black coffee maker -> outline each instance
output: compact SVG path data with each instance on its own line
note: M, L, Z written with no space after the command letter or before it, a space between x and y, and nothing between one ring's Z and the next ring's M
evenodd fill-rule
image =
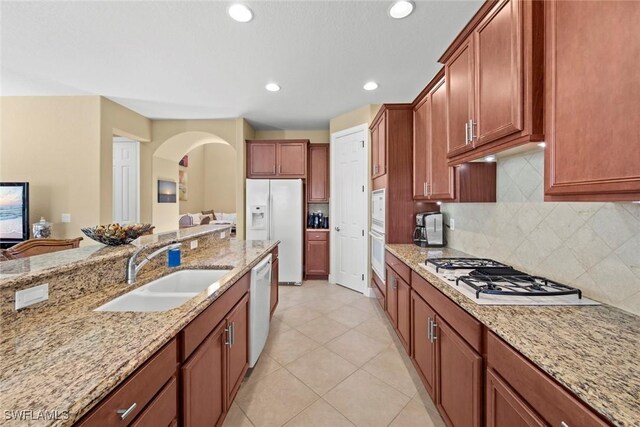
M307 228L314 229L328 229L329 225L329 218L324 216L323 212L309 212L307 218Z

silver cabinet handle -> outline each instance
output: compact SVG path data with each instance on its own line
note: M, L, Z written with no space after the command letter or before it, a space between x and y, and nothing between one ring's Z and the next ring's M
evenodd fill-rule
M231 325L230 323L226 329L225 327L226 338L225 345L230 347L232 343L231 332Z
M465 144L468 144L469 142L469 135L468 122L466 122L465 125Z
M281 174L281 165L279 165L278 168L278 174Z
M429 341L429 342L433 342L431 334L432 330L432 319L430 318L428 318L427 329L427 337Z
M438 339L437 338L436 331L437 325L434 320L433 322L432 320L431 327L431 334L432 342L433 342Z
M469 122L469 135L470 143L472 143L475 137L474 132L474 126L476 126L476 123L472 120L474 119L470 119Z
M561 421L560 426L563 427L569 427L569 426L565 421Z
M423 187L423 195L426 196L427 196L427 184L428 183L424 182Z
M128 416L136 409L137 405L138 404L134 403L127 409L120 409L115 412L120 415L120 419L123 420Z

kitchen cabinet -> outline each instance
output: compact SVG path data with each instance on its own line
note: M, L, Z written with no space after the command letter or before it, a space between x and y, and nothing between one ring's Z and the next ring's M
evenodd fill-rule
M486 373L486 427L493 427L510 426L519 427L546 427L545 423L514 390L497 375L494 370L488 369Z
M247 178L264 179L297 179L295 178L305 179L307 175L307 152L308 140L284 140L280 141L266 140L247 140L246 145L247 159L246 157L247 169Z
M524 144L543 140L543 90L544 38L543 34L544 2L513 0L499 0L494 2L486 2L440 59L445 68L447 107L448 156L450 165L457 165Z
M434 310L416 293L411 292L412 334L411 338L412 346L412 359L427 391L434 401L436 397L435 392L435 386L436 366L435 361L436 355L435 348L435 344L431 338L432 324L435 320L436 315Z
M249 361L249 294L246 294L236 306L229 314L226 320L226 328L228 337L230 331L230 338L227 343L228 377L229 375L227 394L226 398L228 403L227 407L229 407L235 396L248 369Z
M178 397L177 381L174 376L169 382L158 394L154 399L131 425L133 427L168 427L173 425L177 425L178 413L177 397Z
M372 164L371 168L372 178L383 176L387 173L387 119L386 114L380 114L371 126L371 141L372 139L371 152Z
M403 345L408 353L410 353L411 333L411 299L410 295L411 289L409 283L403 279L404 274L400 268L401 274L393 270L393 255L387 253L387 258L391 260L391 263L387 263L386 268L387 272L386 287L386 305L387 313L392 322Z
M329 144L310 144L309 149L309 172L307 186L307 201L310 203L329 203L329 197L330 182L329 171Z
M278 252L277 247L272 253L272 268L270 300L270 316L272 317L277 307L279 299L279 265Z
M459 427L472 427L481 426L482 379L482 357L457 334L438 314L433 327L432 338L436 343L436 379L437 383L436 406L448 425Z
M327 278L329 274L329 229L325 229L306 230L305 268L305 274L307 278L312 278L316 279Z
M397 312L398 308L397 295L397 286L398 276L387 264L386 271L386 278L385 282L386 288L386 312L393 326L396 327L397 323Z
M597 2L566 2L553 0L545 2L545 126L546 141L545 162L545 201L619 201L640 200L640 134L638 130L637 110L640 103L640 80L638 76L638 57L640 53L640 39L637 34L640 20L640 3L635 1Z
M449 166L447 155L447 124L445 83L442 70L427 87L428 93L414 108L414 173L413 196L414 200L448 201L457 202L496 202L496 165L492 163L468 163L455 167Z

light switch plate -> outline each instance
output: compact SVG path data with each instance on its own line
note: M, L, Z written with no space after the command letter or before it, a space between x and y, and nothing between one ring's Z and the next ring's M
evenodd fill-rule
M220 233L220 238L223 239L226 237L226 231L225 233L224 231Z
M190 249L196 249L198 246L198 240L196 239L197 240L192 240L190 243Z
M449 223L449 227L451 231L455 230L455 220L452 218L450 218Z
M15 292L15 309L18 310L40 302L48 300L48 283L47 283Z
M71 214L67 213L62 213L61 216L61 222L64 223L70 223L71 221Z

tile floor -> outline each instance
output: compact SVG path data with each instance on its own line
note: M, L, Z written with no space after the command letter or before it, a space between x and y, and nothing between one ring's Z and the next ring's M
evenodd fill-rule
M264 426L284 426L325 427L358 426L367 427L384 426L439 427L444 425L390 324L376 300L325 281L308 281L300 287L281 286L279 305L271 324L269 339L257 365L246 377L224 423L225 427Z

